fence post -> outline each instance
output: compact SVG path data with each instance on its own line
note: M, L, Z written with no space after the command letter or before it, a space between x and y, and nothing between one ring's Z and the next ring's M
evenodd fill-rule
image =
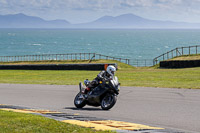
M189 47L189 56L190 54L190 45Z
M164 55L163 53L163 62L165 60Z
M184 55L183 48L182 46L182 55Z
M196 46L196 56L198 52L197 48L197 44Z

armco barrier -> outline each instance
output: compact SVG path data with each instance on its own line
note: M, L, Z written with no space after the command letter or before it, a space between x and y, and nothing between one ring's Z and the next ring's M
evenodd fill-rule
M109 65L114 65L117 69L117 64L115 63L112 63L108 64L39 64L35 65L37 64L31 65L0 65L0 69L9 70L103 70Z
M178 60L180 61L161 61L160 63L160 67L163 68L185 68L196 67L200 67L200 60L182 60L184 61Z

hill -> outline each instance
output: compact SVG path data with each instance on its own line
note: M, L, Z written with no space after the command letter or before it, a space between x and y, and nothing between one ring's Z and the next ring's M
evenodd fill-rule
M139 16L137 16L133 14L122 14L124 15L116 16L117 17L109 16L105 16L98 19L92 22L88 23L81 24L77 25L77 27L92 28L144 28L148 29L151 28L167 29L174 28L172 29L181 28L200 28L200 23L190 23L180 22L166 21L152 20L143 18Z
M64 20L54 20L48 21L38 17L32 16L28 16L24 14L20 13L21 14L7 15L0 15L0 28L71 28L75 29L79 28L79 29L83 28L96 29L115 29L124 28L131 29L129 28L146 29L183 29L200 28L200 23L190 23L180 22L166 21L152 20L140 17L133 14L125 14L118 16L115 17L111 16L104 16L92 22L76 24L70 24L68 21Z
M41 18L32 16L28 16L24 14L20 13L21 14L7 15L0 15L0 28L62 28L66 27L71 24L68 21L64 20L56 20L48 21Z

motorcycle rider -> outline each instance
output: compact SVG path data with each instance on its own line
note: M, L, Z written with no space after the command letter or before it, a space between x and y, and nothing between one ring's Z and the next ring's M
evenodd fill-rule
M96 87L100 84L99 82L103 80L105 81L109 81L109 80L113 79L114 75L115 75L116 69L113 65L109 65L106 69L106 71L104 70L99 73L96 78L87 85L85 86L87 87L82 93L86 94L92 89Z

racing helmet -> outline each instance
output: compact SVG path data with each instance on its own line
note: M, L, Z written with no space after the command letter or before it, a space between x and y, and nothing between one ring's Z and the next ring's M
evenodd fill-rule
M111 76L111 77L115 77L114 76L116 69L114 66L110 65L109 65L106 70Z

